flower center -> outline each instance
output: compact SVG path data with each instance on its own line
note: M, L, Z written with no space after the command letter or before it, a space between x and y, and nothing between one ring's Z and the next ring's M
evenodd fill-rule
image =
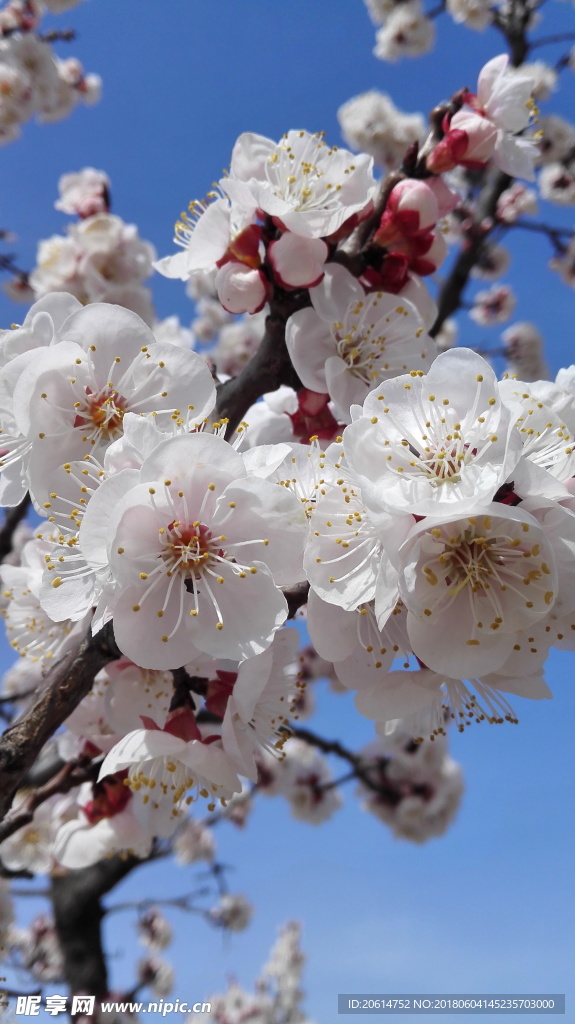
M214 538L210 529L199 521L186 525L175 520L167 528L163 537L165 546L162 552L162 557L170 575L177 571L184 576L192 575L196 579L201 578L203 571L224 557L224 552L220 545L222 537Z
M76 403L77 413L74 423L74 427L86 427L107 441L113 440L121 435L123 417L128 408L128 403L125 398L112 388L108 386L94 394L88 386L86 390L86 399L84 403Z

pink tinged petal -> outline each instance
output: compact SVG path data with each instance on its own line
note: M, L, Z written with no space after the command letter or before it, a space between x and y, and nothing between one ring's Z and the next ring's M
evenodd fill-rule
M521 697L534 700L553 699L553 695L541 672L522 675L517 678L505 676L495 673L482 676L481 682L497 690L508 692Z
M283 287L290 288L310 288L318 285L324 275L324 265L329 252L327 244L321 239L311 239L302 237L286 231L280 239L271 243L268 249L268 253L276 281Z
M228 540L223 544L228 554L241 562L256 559L268 566L278 586L294 584L304 579L303 562L303 551L307 536L307 519L303 504L290 490L262 478L253 477L230 484L220 499L214 519L214 531L218 530L218 520L222 514L229 515L230 502L236 503L233 515L222 527ZM233 542L240 542L242 546L236 549Z
M135 763L165 756L177 756L186 745L182 740L160 730L152 730L138 729L129 733L118 742L107 755L100 769L99 780L126 768Z
M204 433L197 433L174 437L160 443L145 460L142 465L140 478L143 482L170 479L176 488L184 487L190 479L194 487L201 488L204 476L207 482L213 479L216 485L214 493L217 497L228 482L246 476L246 472L242 457L228 442L215 435ZM196 482L195 473L199 476ZM213 476L208 472L213 470Z
M434 176L426 180L426 184L433 192L438 205L438 215L439 219L443 218L448 213L459 205L461 201L460 195L449 188L441 177Z
M212 577L209 582L210 594L205 584L200 580L198 585L199 603L197 616L188 616L192 626L192 637L198 649L217 658L226 658L238 660L255 656L269 647L275 632L287 619L287 603L281 591L277 588L267 567L260 562L253 562L244 575L230 563L221 562L217 568L225 582L219 586Z
M172 279L187 280L189 276L187 264L187 252L182 251L178 251L175 255L165 257L153 263L154 269L164 277Z
M288 320L286 326L286 343L290 357L298 375L304 386L310 390L326 393L325 361L335 353L335 341L328 325L319 317L314 309L306 308L295 313Z
M181 667L197 655L190 615L194 607L193 595L186 590L183 578L168 578L164 576L145 598L144 584L131 586L122 592L114 608L114 635L119 648L131 660L145 668L166 670Z
M522 178L531 181L535 180L534 162L539 153L537 145L533 140L508 135L501 132L498 136L495 148L494 158L495 162L500 169L511 176Z
M115 357L119 356L122 360L117 369L122 372L141 351L142 347L156 345L152 331L136 313L116 305L105 303L92 303L68 318L61 332L61 342L74 342L88 352L97 377L104 384L110 379L109 374Z
M83 518L79 536L80 548L87 562L95 567L105 565L108 560L108 544L113 534L118 514L121 510L121 502L137 483L139 478L137 469L122 470L103 482L90 499Z
M314 309L320 318L330 325L344 319L350 307L355 305L359 301L365 301L365 292L358 280L348 271L338 264L331 263L326 266L324 279L321 284L310 293Z
M244 723L248 724L253 716L255 707L270 678L273 662L273 645L262 653L241 663L238 668L238 674L233 689L234 708ZM282 634L276 634L277 638Z
M358 612L347 611L336 604L325 602L314 590L310 590L308 601L307 626L312 643L319 656L328 661L333 662L342 661L352 653L358 642Z
M249 268L242 264L234 262L230 262L221 267L216 275L215 284L219 299L224 309L232 314L255 313L262 309L267 299L267 282L261 271Z
M238 772L252 781L257 783L258 771L254 756L255 743L251 741L247 727L237 714L233 696L228 703L223 721L221 734L224 750L233 763Z
M230 177L246 181L252 178L258 178L265 177L265 169L267 161L275 149L276 145L274 141L258 134L248 132L240 135L233 148L230 169Z
M459 160L485 163L492 157L495 147L497 136L497 128L490 120L471 111L464 109L455 114L450 123L450 130L464 131L468 137L466 150Z
M336 417L340 423L349 423L351 418L349 409L354 404L362 404L370 389L370 385L365 383L353 370L347 362L338 356L334 355L329 358L325 364L326 388L336 408Z
M513 634L489 634L477 632L473 636L473 623L466 601L452 603L446 615L436 617L437 621L431 624L416 617L412 612L408 612L407 629L413 651L423 664L437 672L456 679L479 677L485 673L496 671L504 663L513 646Z
M68 822L61 826L55 839L53 851L54 857L61 866L71 870L75 870L87 867L112 854L124 850L130 850L142 857L148 853L151 845L152 837L143 830L130 811L125 811L111 818L105 818L93 826L82 818Z
M215 744L207 744L194 741L187 744L178 756L182 763L208 780L211 784L222 788L228 796L236 792L241 792L241 784L225 751Z
M194 422L201 422L212 410L216 401L215 385L210 371L204 359L195 352L169 343L155 343L145 362L136 364L130 376L130 381L126 386L126 398L129 409L131 404L130 394L133 388L137 389L135 409L140 413L156 412L155 422L158 429L171 430L173 423L172 415L175 408L184 416L188 416Z
M393 721L420 712L434 705L441 693L441 676L424 670L411 672L405 671L393 671L382 677L376 685L360 688L355 698L355 704L358 711L367 718L377 722Z

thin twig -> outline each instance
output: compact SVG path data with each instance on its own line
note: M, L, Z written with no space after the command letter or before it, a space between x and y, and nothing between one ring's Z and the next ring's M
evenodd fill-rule
M543 46L560 42L565 42L575 40L575 31L570 31L570 32L554 34L532 41L529 45L530 50L532 50Z
M30 793L0 824L0 843L15 832L32 822L36 810L46 801L54 795L63 794L87 781L95 779L100 765L83 755L65 764L62 768L49 782Z

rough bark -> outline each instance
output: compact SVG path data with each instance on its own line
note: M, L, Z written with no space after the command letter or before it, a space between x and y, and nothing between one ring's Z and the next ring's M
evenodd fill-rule
M84 869L53 877L51 884L51 896L57 933L64 960L66 981L72 994L79 993L94 995L100 1000L109 992L106 960L102 940L101 925L105 912L101 899L141 862L137 858L114 856Z
M95 675L106 664L121 655L113 638L112 624L108 623L97 635L85 637L77 649L70 652L54 666L45 678L43 688L34 702L13 725L9 727L0 739L0 821L11 805L15 793L26 774L31 768L44 745L89 692Z
M264 393L275 390L281 385L287 385L299 390L301 385L290 359L285 343L285 328L288 318L296 311L310 305L309 292L287 293L273 300L266 322L265 332L257 351L238 376L232 378L219 386L217 398L216 419L228 419L227 436L232 436L248 410Z

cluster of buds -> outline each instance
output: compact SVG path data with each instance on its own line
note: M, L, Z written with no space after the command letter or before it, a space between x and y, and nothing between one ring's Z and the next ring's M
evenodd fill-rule
M434 273L446 258L447 248L442 232L437 229L438 221L455 207L460 198L447 188L439 177L424 180L407 179L400 182L392 189L379 225L374 235L374 241L389 251L382 265L382 274L385 285L393 284L389 270L393 266L393 277L397 279L397 284L405 283L409 270L421 276L427 276Z

